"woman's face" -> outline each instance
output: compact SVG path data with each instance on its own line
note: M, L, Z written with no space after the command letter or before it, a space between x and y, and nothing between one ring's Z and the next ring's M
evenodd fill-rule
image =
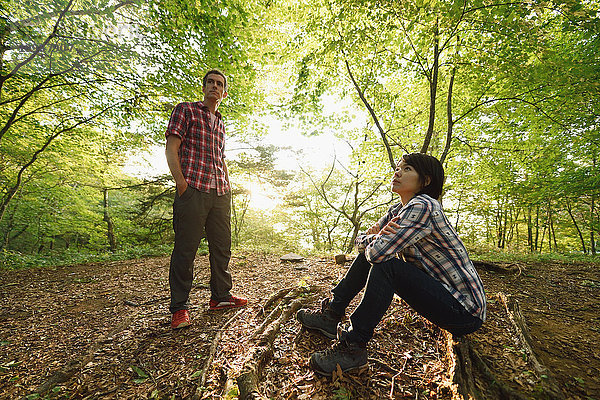
M422 189L421 179L414 167L401 160L397 166L391 181L391 191L400 195L404 202L412 197Z

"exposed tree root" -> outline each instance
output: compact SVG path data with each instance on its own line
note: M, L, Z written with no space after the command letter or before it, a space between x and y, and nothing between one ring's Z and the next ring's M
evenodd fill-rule
M532 393L515 390L500 378L485 361L474 347L468 337L454 338L450 333L446 332L448 357L450 361L450 374L453 380L449 386L454 399L467 399L482 400L490 398L495 398L511 400L525 400L532 397ZM548 369L539 362L535 356L531 347L531 340L525 320L516 301L509 301L504 294L498 293L498 300L504 307L510 326L511 334L520 349L525 352L528 363L534 370L540 389L533 397L538 398L562 400L564 396L551 378Z
M208 371L214 359L219 342L223 333L229 326L244 310L243 307L229 319L219 330L212 341L211 346L209 350L209 354L206 360L201 376L199 390L205 386ZM199 396L198 390L195 396Z
M238 385L240 400L244 400L265 399L258 391L258 382L264 366L271 358L273 354L273 343L280 330L281 324L288 319L300 308L301 304L300 300L294 300L291 304L279 317L279 318L269 325L259 336L255 346L250 350L238 376L236 380Z
M502 293L498 293L498 300L504 307L515 332L515 337L521 348L525 353L535 372L538 378L546 377L540 380L542 391L546 394L548 398L555 399L564 399L564 395L555 382L554 378L551 373L537 358L532 348L532 341L526 321L520 309L518 302L514 299L510 299Z
M237 384L240 400L264 399L258 391L259 380L262 373L262 369L273 356L273 344L280 331L281 325L293 315L301 306L301 302L297 297L307 292L314 292L318 288L312 287L292 287L284 288L272 294L260 308L257 317L264 315L265 311L278 302L274 309L266 316L261 324L253 333L249 339L250 349L242 357L243 363L236 378L234 370L228 370L220 380L224 382L223 389L223 397L232 391ZM196 400L201 398L206 382L209 369L214 360L217 348L223 333L233 320L237 319L238 313L231 318L219 331L212 342L202 375L195 394L192 398Z
M504 399L525 400L529 398L518 393L500 381L474 348L468 338L464 337L456 339L451 334L447 333L449 351L453 353L452 358L455 361L451 367L451 374L453 374L453 399L465 399L484 400L489 398L490 392L493 393L495 398ZM486 382L484 393L481 386L477 384L479 382Z
M264 310L267 309L277 301L284 297L290 292L294 289L291 287L287 287L289 288L284 288L275 293L270 296L261 308L262 313L264 313Z
M486 262L478 261L473 261L474 266L477 267L488 270L500 273L516 273L516 275L520 275L522 272L521 267L517 264L513 264L503 265L495 263Z

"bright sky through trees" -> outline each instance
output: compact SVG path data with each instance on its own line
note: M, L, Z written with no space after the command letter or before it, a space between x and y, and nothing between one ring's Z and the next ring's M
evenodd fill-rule
M227 156L232 173L234 242L288 247L307 244L322 250L347 249L357 231L374 222L392 200L388 188L392 164L405 152L422 151L442 159L448 176L443 203L465 242L504 249L595 253L600 229L600 135L600 18L598 0L545 2L433 1L379 1L376 6L360 0L218 2L199 0L124 1L120 0L2 2L0 27L0 248L34 253L77 248L93 250L169 242L172 231L170 218L174 187L164 157L164 133L170 112L178 102L199 100L202 73L215 66L227 72L231 89L221 108L228 127ZM144 155L150 143L159 146ZM160 175L162 179L140 179Z

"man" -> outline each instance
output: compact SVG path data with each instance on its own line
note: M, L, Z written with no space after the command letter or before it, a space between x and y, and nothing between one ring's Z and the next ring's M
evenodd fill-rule
M173 208L173 224L175 235L175 241L170 263L169 280L171 295L170 310L172 314L171 328L177 329L190 325L189 306L189 296L193 279L193 264L201 238L206 237L208 241L211 277L210 282L211 296L208 310L217 310L245 306L248 300L231 295L232 281L228 268L231 252L230 206L231 192L227 169L224 158L225 130L218 107L227 94L227 83L225 75L221 71L211 70L204 76L202 91L204 95L202 102L187 102L178 104L173 111L166 132L166 156L168 165L176 184L176 193Z

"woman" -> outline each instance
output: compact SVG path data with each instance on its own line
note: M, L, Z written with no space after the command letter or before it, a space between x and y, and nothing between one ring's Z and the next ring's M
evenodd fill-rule
M303 309L298 311L297 318L304 327L316 330L328 337L338 339L332 348L312 354L309 364L317 373L328 376L340 365L342 371L349 371L367 366L367 354L366 345L373 335L374 330L391 303L395 294L405 300L413 309L433 323L457 336L473 332L481 326L486 317L486 304L484 288L463 244L445 216L438 200L442 191L444 172L441 163L434 157L419 152L403 156L396 169L391 182L391 190L400 196L401 202L391 207L379 221L355 240L359 254L344 277L332 291L333 299L324 299L321 310L313 311ZM346 330L337 327L352 299L367 285L360 304L350 316L351 326Z

